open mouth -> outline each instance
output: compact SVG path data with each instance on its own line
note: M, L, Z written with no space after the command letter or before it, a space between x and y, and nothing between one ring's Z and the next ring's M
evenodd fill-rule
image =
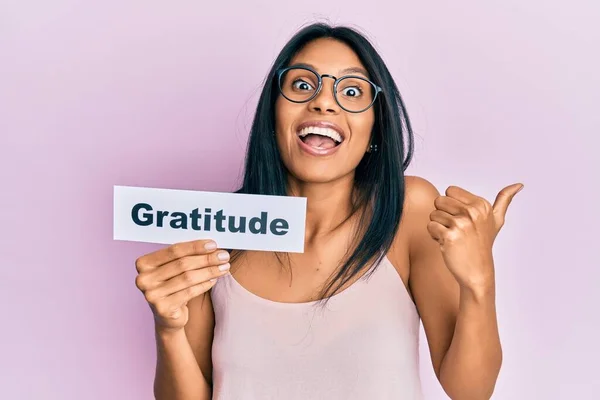
M301 129L298 133L300 140L307 145L317 150L327 150L338 146L343 142L344 138L335 130L331 128L308 126Z

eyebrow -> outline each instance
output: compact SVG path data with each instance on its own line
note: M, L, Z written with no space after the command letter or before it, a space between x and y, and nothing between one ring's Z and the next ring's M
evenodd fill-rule
M339 71L342 75L347 74L358 73L364 75L365 77L369 77L369 75L367 71L363 68L359 67L349 67L343 69ZM315 70L317 70L317 69L314 65L307 63L297 63L293 65L296 66L302 66L311 68Z

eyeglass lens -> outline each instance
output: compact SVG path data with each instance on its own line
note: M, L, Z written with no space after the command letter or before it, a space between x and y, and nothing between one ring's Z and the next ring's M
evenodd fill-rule
M335 91L334 95L340 106L348 111L359 112L365 110L372 104L375 93L375 89L372 83L365 79L354 77L345 77L340 80ZM307 69L299 68L294 68L288 70L282 74L280 81L280 89L283 95L291 101L300 102L308 101L315 93L318 88L319 77L313 72ZM324 80L323 84L327 84Z

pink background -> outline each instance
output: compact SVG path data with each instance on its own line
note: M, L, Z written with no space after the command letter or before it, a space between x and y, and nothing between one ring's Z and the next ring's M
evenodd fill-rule
M505 357L495 399L597 399L600 386L597 376L600 353L600 281L598 249L598 168L600 37L598 2L589 1L521 0L448 2L444 1L306 1L287 4L272 1L228 2L107 0L102 2L5 0L0 3L0 157L1 188L0 301L0 396L4 399L151 399L155 357L152 314L134 284L134 259L160 246L112 241L112 188L114 184L227 191L234 189L240 173L248 128L262 80L281 46L301 24L326 17L332 22L356 24L370 35L389 66L406 101L417 137L416 158L408 173L425 176L442 191L452 183L492 200L501 187L521 180L526 185L509 209L507 223L495 244L499 314ZM429 399L446 399L434 378L423 341L423 385Z

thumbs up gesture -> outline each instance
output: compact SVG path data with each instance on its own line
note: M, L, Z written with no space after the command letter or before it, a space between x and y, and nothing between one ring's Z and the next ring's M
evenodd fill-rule
M438 242L446 265L462 287L474 290L485 289L494 284L494 271L492 251L493 243L504 223L507 210L514 197L524 186L520 182L503 188L498 194L493 205L486 200L459 187L453 186L448 187L444 196L437 197L434 202L435 210L431 212L427 228L432 238Z

